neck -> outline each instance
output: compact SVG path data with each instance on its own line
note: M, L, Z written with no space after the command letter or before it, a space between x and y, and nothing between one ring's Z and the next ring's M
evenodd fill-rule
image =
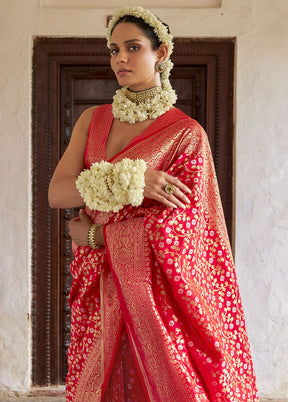
M155 87L161 87L162 85L159 73L156 73L155 76L152 77L152 79L147 80L144 82L129 86L129 90L134 92L145 91Z

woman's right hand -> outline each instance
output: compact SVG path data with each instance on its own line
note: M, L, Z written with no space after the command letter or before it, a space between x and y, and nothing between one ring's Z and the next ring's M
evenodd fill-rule
M176 177L170 175L162 171L155 170L151 168L147 168L145 174L145 178L144 197L153 199L163 204L169 208L179 208L184 209L186 204L190 203L189 199L185 193L190 194L191 190ZM175 189L174 193L170 194L165 191L165 187L167 184L171 184L175 186Z
M88 246L88 232L90 227L93 223L89 217L88 217L83 209L79 209L79 216L73 219L69 223L69 234L72 240L77 246L81 246L83 247ZM102 225L97 228L95 235L96 244L105 246L103 231L103 227Z

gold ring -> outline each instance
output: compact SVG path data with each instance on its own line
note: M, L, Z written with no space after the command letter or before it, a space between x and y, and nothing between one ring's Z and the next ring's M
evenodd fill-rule
M175 190L176 189L174 185L170 183L169 183L164 187L164 191L168 194L174 194Z

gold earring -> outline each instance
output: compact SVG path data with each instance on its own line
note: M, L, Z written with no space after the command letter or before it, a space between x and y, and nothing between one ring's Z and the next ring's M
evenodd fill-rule
M162 73L165 69L165 67L166 67L164 62L162 61L157 61L155 65L155 68L156 72Z

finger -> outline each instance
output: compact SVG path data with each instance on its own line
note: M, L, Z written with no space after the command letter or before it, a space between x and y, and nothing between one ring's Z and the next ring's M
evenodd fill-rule
M81 220L85 218L86 216L86 214L83 209L80 209L79 212L79 217Z
M190 204L191 202L189 198L177 187L175 187L175 192L172 194L170 194L174 197L175 197L181 201L187 204Z
M162 197L165 198L167 202L174 204L177 209L177 207L183 209L186 207L184 203L178 198L173 194L169 194L165 193L165 196Z
M176 194L173 194L168 197L170 197L170 201L179 207L179 208L184 209L186 208L186 205L182 202L181 201L178 197L174 195ZM186 196L185 197L186 199ZM190 200L189 201L190 203Z
M82 221L91 222L90 218L88 217L83 209L82 209L80 210L79 211L79 216L81 220Z
M178 188L186 193L190 194L191 193L191 189L183 183L181 181L179 178L172 176L168 174L167 175L166 180L168 181L166 182L173 184Z
M180 189L173 185L176 188L171 192L167 192L166 189L167 184L166 184L163 189L164 194L165 192L165 197L174 203L181 208L185 208L185 204L184 206L183 202L189 205L191 201L190 200Z
M170 199L166 197L161 195L162 194L158 194L153 197L156 201L158 201L162 204L163 204L169 208L173 209L177 208L177 205L170 200Z
M68 224L69 229L70 231L73 226L73 224L75 220L73 219L69 221Z

